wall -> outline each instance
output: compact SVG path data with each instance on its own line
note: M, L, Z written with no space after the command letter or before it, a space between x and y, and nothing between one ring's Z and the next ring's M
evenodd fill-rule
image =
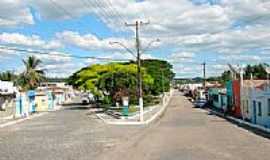
M44 94L45 95L38 95L35 97L36 109L37 112L48 111L49 104L48 103L48 96Z
M233 99L233 103L232 112L233 116L238 117L236 118L240 118L242 117L241 113L241 109L240 107L241 103L240 90L240 82L238 80L234 80L233 82L232 80L232 85L233 97L232 95Z
M228 112L232 112L233 100L233 94L232 85L232 81L228 81L227 83L226 81L226 87L227 101L227 110Z
M15 109L16 105L15 104L15 98L14 100L13 96L1 96L0 94L0 102L1 100L0 104L1 102L0 107L3 109L1 110L0 111L0 118L4 118L11 117L15 115Z
M252 117L252 122L265 127L270 127L270 115L268 115L268 99L270 99L270 95L269 91L265 90L262 90L254 88L252 91L252 100L255 101L256 101L256 108L254 111L253 102L252 105L252 113L251 111ZM261 116L259 116L259 109L258 102L261 102L261 106L262 110ZM257 115L254 115L255 114Z

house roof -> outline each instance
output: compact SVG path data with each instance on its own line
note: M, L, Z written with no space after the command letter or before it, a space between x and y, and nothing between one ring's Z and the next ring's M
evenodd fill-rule
M251 87L258 87L262 85L267 83L267 80L244 80L243 83L244 86Z
M255 88L263 90L266 85L267 87L268 80L244 80L243 85L245 87L255 87Z

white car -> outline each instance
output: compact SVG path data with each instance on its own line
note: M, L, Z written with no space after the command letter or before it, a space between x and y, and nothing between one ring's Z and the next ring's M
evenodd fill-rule
M82 104L89 104L95 101L94 96L93 94L89 93L85 93L81 95L81 100Z

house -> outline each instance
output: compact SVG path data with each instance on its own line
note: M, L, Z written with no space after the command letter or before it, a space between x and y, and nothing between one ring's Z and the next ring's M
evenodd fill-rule
M243 88L242 106L243 110L244 118L249 121L255 124L270 128L270 85L268 81L264 80L245 80L242 88Z
M240 81L238 80L231 80L233 81L229 81L226 85L227 91L227 103L228 113L229 113L235 117L240 118L242 118L241 103L240 87Z
M63 82L48 82L44 83L41 83L39 89L45 89L51 91L52 91L53 94L55 99L55 105L60 105L67 102L70 102L72 97L74 97L74 91L72 86L67 85Z
M36 94L34 90L31 90L27 92L27 96L29 104L29 113L31 113L36 112L35 108L36 106L35 102L35 98Z
M20 92L16 94L16 112L15 117L27 117L29 114L30 106L27 93L23 92Z
M42 91L37 91L35 98L36 110L38 112L48 111L52 111L54 108L54 101L52 92L48 91L40 90Z
M227 112L231 113L232 112L233 100L233 92L232 85L232 81L230 80L231 81L227 81L226 84L226 93L227 99L226 97L227 101Z
M227 101L226 88L209 88L208 91L208 98L211 105L217 109L221 110L222 111L226 111L227 109Z
M15 113L15 99L17 90L15 86L14 88L14 84L13 82L5 81L0 81L0 117L4 117L13 116Z

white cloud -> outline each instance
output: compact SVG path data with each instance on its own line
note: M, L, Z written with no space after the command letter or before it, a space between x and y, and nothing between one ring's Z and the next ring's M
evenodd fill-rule
M1 0L0 3L0 27L12 27L24 24L34 24L33 16L32 15L29 8L28 8L26 3L24 1L20 0Z
M173 63L190 63L195 61L193 60L195 56L195 54L191 52L176 52L174 53L173 53L169 56L167 60L168 60Z
M123 49L121 46L117 45L111 45L110 42L120 42L122 43L129 48L133 48L133 41L129 41L125 39L121 38L112 38L100 39L98 38L94 35L90 34L82 35L77 32L69 31L63 31L65 32L57 33L56 35L57 39L63 43L67 45L69 45L81 48L81 49L92 50L106 50L119 49Z
M58 41L54 40L47 42L41 39L38 35L34 35L28 36L18 33L1 33L0 36L0 42L3 44L14 45L18 46L17 45L21 46L34 48L49 49L56 49L62 47L62 44Z
M81 0L77 1L71 0L60 1L54 0L28 0L24 1L16 0L4 0L0 2L0 27L7 26L19 26L22 24L35 24L29 6L33 7L40 20L63 20L80 17L91 14L96 14L113 31L128 30L132 28L124 26L124 22L133 22L140 19L150 20L150 24L140 27L142 48L146 47L148 42L155 38L160 38L163 42L157 46L169 48L173 51L186 51L184 52L175 52L165 58L174 63L181 62L192 62L200 60L194 56L200 53L215 54L218 58L216 63L227 61L240 62L244 62L261 61L266 60L270 42L270 1L264 0L222 0L214 5L207 3L196 5L189 0L146 0L139 3L135 1L119 0L112 0L108 1L102 0L97 1L87 0ZM112 46L108 42L117 41L121 42L131 49L135 48L135 40L131 38L114 37L101 39L92 34L82 34L76 31L64 31L56 34L55 40L46 41L37 35L27 36L16 33L4 33L0 34L0 42L10 44L36 48L49 49L59 49L62 45L75 47L86 50L97 51L106 51L103 56L124 58L122 57L134 58L130 55L125 53L122 47L116 45ZM212 66L217 70L222 70L222 66ZM149 54L144 56L150 58L153 56Z

